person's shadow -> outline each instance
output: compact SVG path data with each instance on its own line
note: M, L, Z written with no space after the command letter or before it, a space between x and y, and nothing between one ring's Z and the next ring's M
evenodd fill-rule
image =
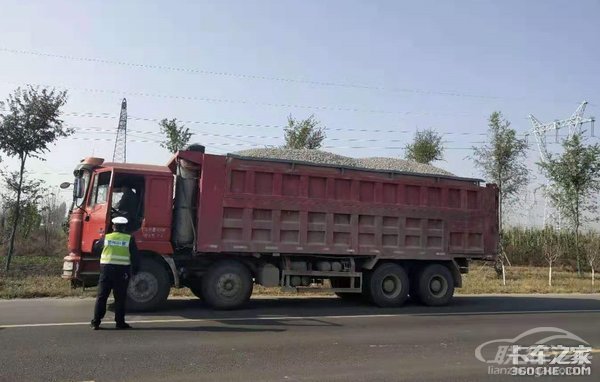
M296 315L295 309L301 308L303 301L314 307L315 302L319 307L324 302L336 305L340 302L334 298L321 299L317 298L312 303L303 299L277 299L271 300L253 299L243 308L236 310L214 310L198 299L177 299L169 300L162 309L151 312L126 312L126 320L136 326L134 330L171 330L175 331L252 332L281 332L287 330L280 327L306 327L325 326L338 327L344 325L315 317ZM169 324L169 319L165 316L169 316L181 324L190 324L209 321L227 325L228 326L185 326L187 325L164 327L159 324ZM114 303L108 303L107 310L114 312ZM272 312L273 307L277 308L277 312ZM139 324L152 325L140 327ZM287 309L289 314L282 313Z

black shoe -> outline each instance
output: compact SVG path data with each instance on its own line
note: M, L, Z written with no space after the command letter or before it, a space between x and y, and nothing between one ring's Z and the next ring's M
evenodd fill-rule
M92 320L90 324L91 328L94 330L99 330L100 328L100 323L96 322L97 321Z
M123 324L116 324L116 329L121 330L132 329L132 328L129 324L125 323L121 323Z

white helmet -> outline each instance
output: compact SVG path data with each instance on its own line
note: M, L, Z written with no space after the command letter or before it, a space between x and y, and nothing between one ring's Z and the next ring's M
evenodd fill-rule
M126 224L128 223L128 219L124 217L119 216L112 219L112 223L118 225L122 224Z

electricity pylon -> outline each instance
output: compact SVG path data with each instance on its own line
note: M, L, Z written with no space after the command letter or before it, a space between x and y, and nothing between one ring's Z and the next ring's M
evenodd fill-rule
M127 135L127 102L125 97L122 102L119 121L115 143L113 155L113 162L126 163L126 157Z
M556 142L558 143L559 133L560 129L568 129L568 133L567 138L571 138L573 135L581 132L581 127L585 124L590 123L592 136L594 131L594 123L595 119L592 117L584 119L583 116L588 101L583 101L569 118L561 120L557 120L547 123L543 123L530 114L529 118L532 124L532 131L535 136L540 156L541 162L548 162L550 155L547 144L547 138L548 132L554 132ZM557 223L560 229L561 216L555 211L549 207L550 203L547 196L545 196L544 219L544 227L548 224L549 220ZM544 187L547 191L550 186L547 181Z

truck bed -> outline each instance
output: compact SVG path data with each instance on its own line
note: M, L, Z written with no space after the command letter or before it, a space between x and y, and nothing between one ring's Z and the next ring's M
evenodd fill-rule
M481 180L443 175L406 173L314 164L304 162L204 154L199 187L196 250L205 253L259 253L304 254L335 256L366 256L382 258L411 259L492 258L496 254L498 230L498 191L494 185L480 186Z

